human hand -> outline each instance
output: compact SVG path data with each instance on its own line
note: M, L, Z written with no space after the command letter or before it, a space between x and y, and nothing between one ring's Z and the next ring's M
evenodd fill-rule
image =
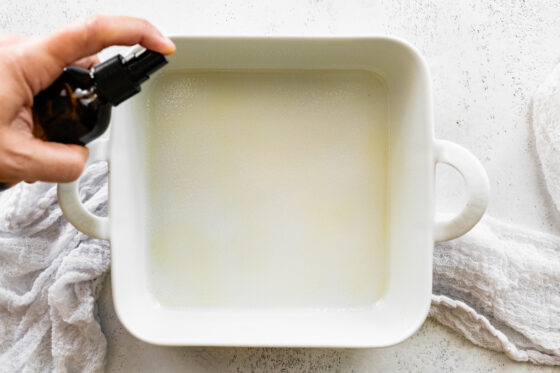
M104 48L113 45L130 45L139 44L146 48L168 55L174 52L175 46L152 25L145 20L123 16L105 16L91 16L44 36L31 38L11 35L0 36L0 183L9 186L21 181L69 182L78 178L82 171L88 156L87 148L77 145L48 142L33 137L33 121L31 111L34 96L54 82L62 73L64 66L76 65L88 68L100 62L95 54Z

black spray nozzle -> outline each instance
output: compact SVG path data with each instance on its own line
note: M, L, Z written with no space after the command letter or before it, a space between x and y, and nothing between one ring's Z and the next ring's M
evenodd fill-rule
M145 49L138 51L134 51L125 57L117 55L104 62L93 67L92 74L99 98L115 106L137 93L140 92L140 84L147 80L149 76L167 63L167 59L162 54Z
M151 74L167 64L167 60L162 54L144 49L143 51L138 54L135 54L134 57L127 62L126 65L128 69L131 73L134 79L140 84L149 78Z

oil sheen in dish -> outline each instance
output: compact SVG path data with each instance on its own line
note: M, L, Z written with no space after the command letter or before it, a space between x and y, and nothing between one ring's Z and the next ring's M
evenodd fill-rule
M322 71L179 71L164 73L155 78L149 99L150 117L148 140L149 226L151 289L160 303L167 307L336 307L357 307L373 305L383 294L388 274L387 213L387 143L388 129L387 87L379 76L367 71Z

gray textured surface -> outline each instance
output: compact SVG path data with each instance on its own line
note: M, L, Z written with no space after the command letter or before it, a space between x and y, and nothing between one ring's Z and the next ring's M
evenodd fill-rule
M427 57L434 86L436 135L465 145L481 159L490 175L493 192L489 213L504 220L551 232L559 232L558 215L551 210L539 176L530 133L530 98L537 86L560 59L560 3L552 0L534 1L467 1L463 2L437 1L294 1L205 1L127 0L75 1L0 0L0 32L39 34L93 12L129 14L148 18L168 34L299 34L348 35L393 34L409 40ZM420 331L401 345L381 350L338 350L207 348L161 348L142 343L129 336L119 323L112 308L108 285L100 303L100 315L109 343L108 372L155 371L249 372L254 371L357 371L408 371L438 372L442 371L501 372L551 371L554 369L510 362L505 356L478 348L443 327L428 320ZM462 188L459 177L442 166L438 176L438 207L444 211L456 210L462 202Z

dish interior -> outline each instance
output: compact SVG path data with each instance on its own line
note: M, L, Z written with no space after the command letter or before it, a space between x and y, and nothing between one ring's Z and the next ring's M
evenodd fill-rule
M340 308L371 306L384 294L387 280L387 170L388 118L387 87L380 75L364 70L178 70L157 75L149 89L147 136L148 228L150 288L155 298L166 308L265 308L269 307Z
M389 38L222 38L186 37L173 39L177 47L166 68L142 85L143 92L116 108L111 127L109 201L114 306L122 323L132 334L148 342L169 345L381 347L396 343L411 335L423 322L430 306L433 238L433 137L430 84L427 68L417 52L405 43Z

